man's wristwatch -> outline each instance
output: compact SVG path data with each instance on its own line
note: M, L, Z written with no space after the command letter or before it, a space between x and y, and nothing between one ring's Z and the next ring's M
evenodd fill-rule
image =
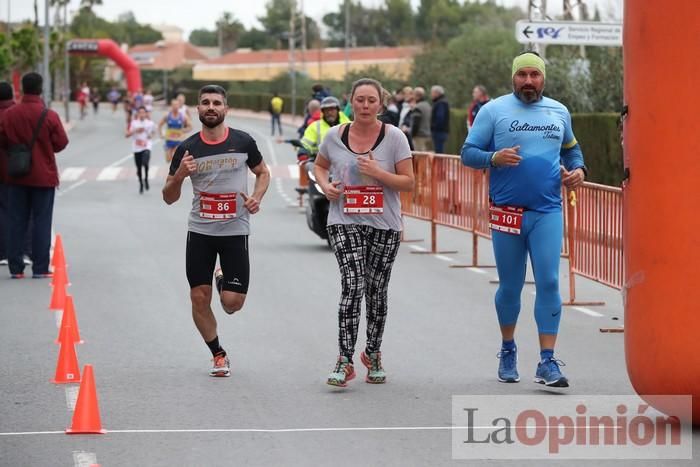
M497 151L493 153L490 160L490 166L495 168L497 167L494 161L495 158L497 154Z

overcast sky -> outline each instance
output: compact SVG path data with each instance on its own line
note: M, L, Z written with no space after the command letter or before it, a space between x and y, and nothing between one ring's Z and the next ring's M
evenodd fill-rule
M118 15L127 11L132 11L139 22L152 24L165 23L178 26L186 31L185 39L192 29L202 28L213 29L217 17L224 11L231 11L247 27L260 27L257 17L264 14L266 0L103 0L104 5L95 7L96 13L100 16L113 21ZM6 20L9 14L12 21L33 18L33 0L0 0L0 18ZM338 6L344 0L296 0L300 3L303 1L306 14L320 22L323 15L331 11L337 11ZM598 5L604 18L610 20L622 17L622 0L586 0L589 5ZM495 0L498 4L506 6L518 6L525 9L529 0ZM548 0L549 15L555 15L561 12L562 0ZM365 6L376 6L383 4L384 0L360 0ZM69 11L79 9L80 0L70 0ZM40 21L43 25L43 12L45 0L39 0ZM421 0L411 0L416 9Z

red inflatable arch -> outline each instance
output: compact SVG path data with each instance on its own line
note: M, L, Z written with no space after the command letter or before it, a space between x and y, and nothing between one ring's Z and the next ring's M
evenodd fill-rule
M700 218L697 214L697 182L700 169L697 150L699 128L697 114L700 104L697 79L700 74L700 39L700 12L697 2L671 2L661 0L626 0L624 22L624 90L628 113L624 125L625 166L629 174L624 190L625 314L625 345L628 373L634 389L641 395L693 395L693 422L700 426L700 353L698 349L698 333L700 329L700 288L698 284L698 267L700 263ZM663 401L655 403L647 397L651 404L662 410L668 408Z
M133 92L140 90L142 87L141 75L140 70L136 62L119 47L117 43L110 39L90 39L88 40L73 40L68 43L68 52L71 54L94 55L98 55L109 58L115 62L124 72L127 84L128 91Z

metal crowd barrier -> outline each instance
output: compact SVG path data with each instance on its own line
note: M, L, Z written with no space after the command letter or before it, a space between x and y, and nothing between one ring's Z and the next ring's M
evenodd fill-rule
M455 253L451 251L439 251L437 243L437 226L444 226L472 233L472 263L465 265L453 265L449 267L496 267L492 265L479 264L478 255L479 238L491 239L491 234L488 224L488 175L486 170L476 170L463 166L458 156L423 152L413 152L413 164L416 182L414 192L401 194L402 215L430 222L431 226L430 250L417 254ZM623 278L622 233L622 189L585 182L572 196L563 191L567 206L564 212L564 238L561 256L569 259L569 299L564 305L602 305L604 302L581 302L576 300L575 276L579 275L621 291Z

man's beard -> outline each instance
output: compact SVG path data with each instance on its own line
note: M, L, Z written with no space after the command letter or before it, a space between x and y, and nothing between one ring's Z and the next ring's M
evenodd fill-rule
M203 114L199 113L199 119L202 124L208 128L214 128L220 125L225 119L225 115L221 114L216 114L216 120L207 119L207 117L210 117L215 114L206 114L208 113Z
M338 124L340 120L338 114L338 116L332 119L329 116L328 118L324 116L323 119L327 123L332 127Z
M521 101L526 103L530 103L538 101L542 97L542 92L540 89L539 93L534 87L530 87L526 88L521 88L518 90L516 90L516 94Z

